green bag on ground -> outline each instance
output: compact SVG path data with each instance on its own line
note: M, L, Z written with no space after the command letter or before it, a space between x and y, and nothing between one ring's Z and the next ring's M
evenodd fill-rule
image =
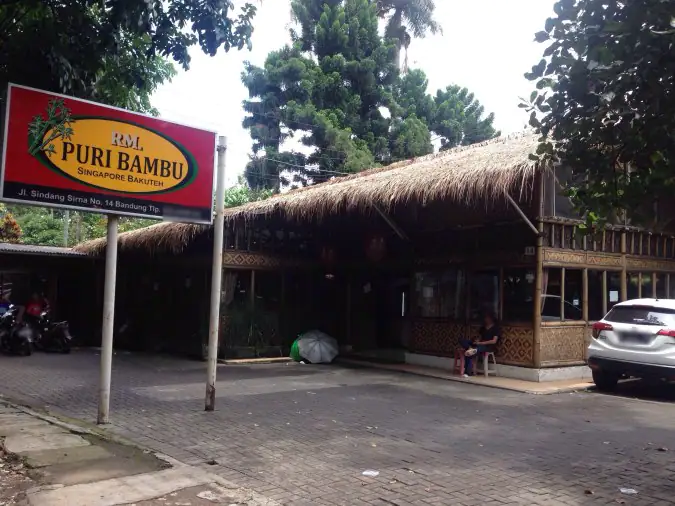
M289 355L291 359L297 362L299 362L303 360L299 352L298 339L296 339L292 345L290 349L290 353Z

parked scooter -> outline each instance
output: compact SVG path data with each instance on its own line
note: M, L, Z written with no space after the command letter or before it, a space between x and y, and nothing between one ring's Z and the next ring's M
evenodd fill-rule
M72 337L69 330L69 325L67 321L55 322L51 322L49 310L42 312L38 318L33 320L31 324L35 326L36 330L35 348L44 351L53 351L63 353L70 353Z
M14 306L10 306L9 310L0 316L0 349L2 352L22 355L27 356L32 354L35 339L37 332L31 325L25 324L17 325L16 320L18 309Z

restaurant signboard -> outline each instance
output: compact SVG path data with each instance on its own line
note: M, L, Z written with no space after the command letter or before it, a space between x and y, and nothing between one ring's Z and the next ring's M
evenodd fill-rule
M4 201L105 213L199 223L211 223L213 198L215 133L95 103L10 84L8 92L2 159L2 171L0 196Z

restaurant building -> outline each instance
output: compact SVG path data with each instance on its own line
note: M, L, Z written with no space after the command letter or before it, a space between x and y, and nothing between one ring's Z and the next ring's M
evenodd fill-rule
M505 335L498 348L498 374L535 381L580 377L586 373L585 353L591 325L618 301L639 297L671 297L675 292L675 231L668 216L655 221L652 231L616 224L592 235L580 235L572 206L561 190L567 171L539 164L528 157L536 150L537 136L523 134L447 151L339 178L227 210L223 267L220 356L282 355L299 332L317 328L334 336L349 353L439 367L450 367L459 338L475 336L484 311L498 315ZM133 320L137 328L126 337L134 346L202 355L207 334L212 228L203 226L165 223L120 235L117 321ZM79 245L77 251L99 257L105 252L105 238Z

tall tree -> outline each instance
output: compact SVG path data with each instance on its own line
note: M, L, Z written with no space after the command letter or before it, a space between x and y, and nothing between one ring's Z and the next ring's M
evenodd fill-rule
M385 30L386 36L396 41L396 62L397 68L401 68L400 56L402 48L406 55L403 66L404 71L408 70L407 57L407 51L413 38L423 38L428 32L434 34L441 32L441 26L434 20L435 0L377 0L378 15L387 21Z
M483 116L484 110L468 90L454 86L438 92L435 98L427 93L428 81L423 71L414 70L401 77L395 63L396 41L378 34L378 9L371 0L293 0L292 5L296 25L291 32L291 44L269 54L262 68L247 63L241 77L251 97L242 104L247 114L243 122L253 138L253 155L245 170L247 181L252 188L266 187L278 192L281 186L304 184L326 180L332 177L431 153L433 149L432 133L439 137L444 148L490 138L495 135L492 115ZM284 149L284 142L298 138L303 145L312 149L309 155Z
M197 2L193 0L176 0L148 2L144 0L4 0L0 5L0 94L9 81L84 98L96 98L97 84L105 70L115 66L119 83L136 89L146 76L141 66L134 64L137 58L142 64L154 61L155 56L168 57L187 69L190 61L188 49L197 44L207 54L213 55L220 49L240 48L249 45L255 8L252 4L246 4L239 15L235 17L233 1L229 0L216 0L209 2Z
M444 90L438 90L434 98L427 93L428 81L424 72L418 69L413 69L396 82L394 89L394 100L400 108L399 113L404 119L413 116L423 120L430 130L441 142L440 150L446 150L459 145L467 145L486 140L501 134L493 127L494 113L484 115L484 108L471 92L467 88L456 85L447 86Z
M367 0L293 0L292 7L300 32L291 31L292 44L269 54L263 69L247 64L242 79L252 99L244 102L244 109L248 114L243 123L254 139L254 155L264 149L266 157L256 157L247 166L247 178L252 187L269 186L269 182L260 179L260 175L279 181L278 174L285 168L296 169L295 182L324 180L339 173L359 171L388 156L388 120L383 117L379 107L391 101L390 88L398 73L393 62L394 45L378 36L378 21L376 7ZM282 141L298 136L303 145L317 148L307 157L294 153L280 154Z
M529 101L520 105L531 112L531 124L542 132L542 142L534 158L552 159L571 169L572 177L567 190L580 212L585 214L589 226L607 219L623 221L625 211L633 221L653 225L655 206L669 206L675 184L675 57L673 51L675 40L675 0L558 0L554 6L554 16L546 20L543 31L537 33L534 39L547 45L543 58L526 76L537 83Z

